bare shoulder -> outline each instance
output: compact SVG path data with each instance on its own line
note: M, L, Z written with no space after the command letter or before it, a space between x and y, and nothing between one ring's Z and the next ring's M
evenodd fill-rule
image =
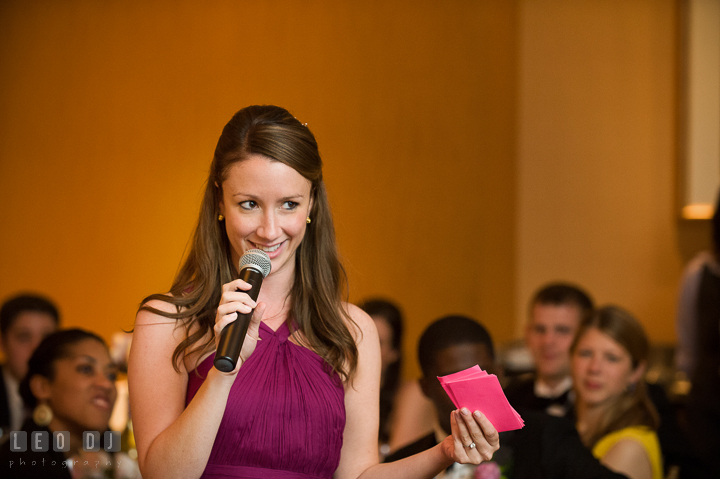
M140 309L137 314L136 319L136 325L157 324L175 324L176 320L161 315L151 310L145 309ZM176 313L177 309L176 306L166 301L158 300L151 300L142 305L143 308L147 307L156 310L168 313Z
M154 311L146 309L142 309L137 312L133 336L133 344L131 348L131 360L141 358L146 361L150 355L162 354L170 358L174 350L186 337L186 332L182 322L162 315ZM143 305L158 311L173 313L177 312L176 306L165 301L157 300L152 300Z
M347 325L353 335L356 339L356 342L360 342L365 335L370 335L372 337L377 337L377 332L375 324L371 317L367 313L357 306L350 303L343 303L343 307L346 313L352 321L352 324L347 320Z
M609 468L616 472L621 473L632 479L648 479L652 478L652 467L648 453L642 443L635 439L631 438L626 438L619 441L611 447L609 451L602 457L601 462Z

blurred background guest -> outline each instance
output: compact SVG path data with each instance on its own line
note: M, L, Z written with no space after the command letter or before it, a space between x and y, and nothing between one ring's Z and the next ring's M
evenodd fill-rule
M534 373L518 377L506 387L506 394L511 404L516 408L520 407L532 410L541 410L555 416L565 416L572 408L572 379L570 373L570 348L576 333L582 324L592 315L593 302L588 293L578 286L566 283L551 283L540 288L533 297L530 304L528 321L525 330L525 343L532 356L535 369Z
M500 433L501 446L493 457L493 461L478 466L455 464L439 476L443 479L486 478L527 479L586 479L617 478L621 477L601 465L582 444L571 422L564 418L553 417L542 412L520 409L520 413L525 421L525 428ZM420 380L423 392L432 401L437 428L424 437L390 455L386 461L394 461L434 446L449 433L450 422L444 419L455 407L436 377L458 372L476 365L490 373L500 372L496 361L494 345L490 334L484 326L470 318L463 316L446 316L432 323L422 335L418 347L418 355L424 377Z
M59 312L53 302L45 297L33 294L18 294L5 301L0 309L0 344L5 360L0 369L0 441L9 435L10 430L19 430L25 418L25 411L19 391L19 384L26 374L28 361L38 344L48 335L55 331L59 325Z
M380 400L380 416L379 445L381 461L391 452L416 440L432 431L434 426L432 404L422 392L418 380L402 381L402 346L404 318L398 305L389 300L380 298L369 298L358 305L374 320L378 333L380 342L382 361Z
M433 447L443 441L450 433L450 413L456 408L439 383L437 376L447 375L477 365L491 373L495 372L494 365L494 352L491 338L485 328L468 318L459 316L447 316L434 322L423 332L418 344L418 359L424 376L418 381L422 392L432 403L431 416L436 427L424 436L396 451L387 458L386 462L393 462ZM473 465L454 464L444 477L453 477L460 476L475 469ZM493 460L498 456L497 451Z
M388 444L391 428L391 423L393 416L393 404L401 381L403 320L402 314L398 306L392 302L384 299L373 298L363 301L359 305L373 320L377 329L380 343L381 363L379 445L381 460L389 453L390 449Z
M687 402L687 435L691 441L694 458L681 471L681 478L720 477L720 268L720 197L719 193L712 222L713 251L702 251L688 264L682 279L676 325L678 341L676 355L676 367L685 373L692 385Z
M657 412L646 392L646 385L642 379L647 365L648 341L640 323L631 315L619 307L607 306L596 311L589 323L580 330L572 346L572 371L574 390L576 394L575 412L577 429L583 442L604 465L632 479L659 479L663 477L662 457L656 432L659 420Z
M0 470L5 478L71 478L96 476L103 477L136 477L137 468L126 455L121 458L110 456L103 452L89 453L83 450L83 431L98 431L101 435L108 430L108 423L116 398L115 379L116 367L112 362L105 342L96 334L80 329L70 329L56 332L46 337L36 349L29 361L27 374L20 385L21 394L26 406L33 410L32 417L26 420L21 429L27 433L28 445L26 452L14 452L10 450L10 441L6 442L0 451ZM65 431L69 433L67 440L68 452L56 452L51 446L47 452L34 452L30 446L31 434L35 431L47 431L51 438L53 432Z

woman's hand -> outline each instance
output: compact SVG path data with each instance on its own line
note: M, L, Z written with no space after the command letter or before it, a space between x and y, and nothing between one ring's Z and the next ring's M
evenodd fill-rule
M229 374L236 375L240 367L250 356L253 352L259 339L259 327L265 308L265 304L254 302L246 292L253 287L242 279L238 279L223 285L221 298L217 310L214 327L216 348L217 351L222 331L225 327L236 320L239 314L248 314L254 309L237 363L236 368Z
M447 437L442 444L443 451L447 457L458 463L466 463L479 464L492 458L493 454L499 447L499 437L498 433L492 424L479 410L471 414L467 407L451 412L451 421L452 435Z

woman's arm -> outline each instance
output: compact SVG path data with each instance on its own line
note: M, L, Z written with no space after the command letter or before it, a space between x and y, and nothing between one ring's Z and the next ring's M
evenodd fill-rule
M600 462L611 470L624 475L631 479L653 479L652 468L649 456L641 443L633 439L624 439L619 441L601 458Z
M346 422L339 466L334 475L335 479L386 478L410 479L431 478L454 462L479 463L492 457L492 453L499 447L497 431L483 415L462 415L454 411L450 421L453 434L436 447L396 462L378 465L378 451L377 447L380 369L380 353L378 335L373 321L368 315L358 308L348 304L348 311L360 330L356 337L359 355L357 371L352 384L345 387ZM473 449L463 447L463 439L466 445L475 442L477 447Z
M257 307L250 324L237 367L233 372L223 373L213 367L189 405L185 408L188 374L184 362L179 363L179 372L173 368L172 359L175 348L185 337L184 328L175 320L144 310L137 315L129 361L128 377L133 425L138 454L138 462L144 479L173 478L199 478L206 466L225 408L230 389L241 365L254 349L264 305L260 303ZM250 312L247 294L235 292L238 286L234 282L224 286L224 293L217 313L215 330L216 336L223 327L237 317L232 311ZM174 306L161 301L153 301L147 305L163 311L174 312Z
M418 380L413 380L402 384L396 395L391 416L389 444L390 451L393 452L425 436L434 430L435 412L433 404L422 392Z

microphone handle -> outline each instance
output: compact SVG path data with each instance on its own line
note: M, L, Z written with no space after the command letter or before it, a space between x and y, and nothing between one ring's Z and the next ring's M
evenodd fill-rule
M214 361L214 366L219 370L223 372L230 372L234 370L236 366L253 312L249 313L238 313L238 318L223 329ZM251 284L251 289L244 291L256 302L263 279L263 273L250 266L241 270L239 278L246 282Z

